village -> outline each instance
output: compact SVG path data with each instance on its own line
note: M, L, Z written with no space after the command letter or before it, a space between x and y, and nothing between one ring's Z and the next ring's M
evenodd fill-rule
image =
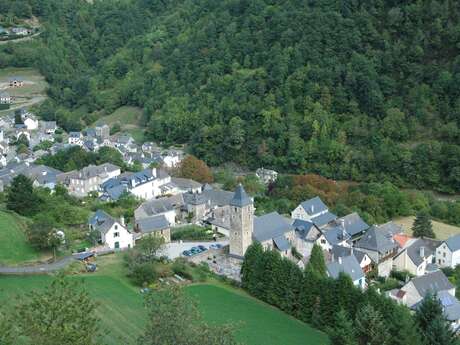
M138 145L130 135L124 133L110 134L110 127L103 123L79 132L66 133L53 121L41 121L27 109L20 109L1 119L0 143L1 155L0 185L2 190L8 187L15 177L21 174L30 178L35 187L54 189L59 185L65 187L70 195L79 198L95 195L103 202L114 202L127 193L143 201L134 212L134 219L128 225L123 218L117 219L102 210L95 212L88 221L88 230L98 232L98 244L77 255L79 259L87 259L99 253L126 250L135 247L137 242L148 236L162 237L166 246L166 254L171 260L181 257L196 264L205 262L214 273L236 281L241 281L241 266L247 248L255 241L261 243L265 250L274 250L303 269L307 266L314 245L320 247L326 259L328 276L338 278L342 272L351 278L354 285L364 290L371 284L391 276L395 272L407 272L406 279L401 286L380 292L398 303L414 310L428 293L436 293L445 311L445 315L455 332L460 326L460 303L455 296L455 288L440 268L455 268L460 262L460 234L443 241L426 238L415 238L403 233L403 229L395 223L367 224L356 212L340 217L332 213L319 196L300 203L288 216L274 212L256 216L253 200L240 183L234 191L223 190L218 187L188 179L170 176L169 171L180 164L187 154L181 149L163 149L151 141ZM122 172L121 167L108 163L87 166L79 170L64 172L34 162L42 156L77 146L89 152L96 152L103 147L110 147L119 151L127 165L137 161L143 168L137 172ZM206 227L213 235L213 240L196 243L171 240L171 231L186 224ZM255 173L262 183L269 184L277 179L277 172L261 168ZM27 143L27 150L18 153L18 145L10 145L16 141ZM21 78L10 81L14 87L21 87Z

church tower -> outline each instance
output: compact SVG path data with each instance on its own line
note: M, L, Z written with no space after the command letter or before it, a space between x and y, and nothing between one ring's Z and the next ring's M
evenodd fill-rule
M254 222L254 210L253 201L246 193L242 185L240 183L236 189L233 197L230 203L230 254L239 257L243 257L248 246L252 244L252 237Z

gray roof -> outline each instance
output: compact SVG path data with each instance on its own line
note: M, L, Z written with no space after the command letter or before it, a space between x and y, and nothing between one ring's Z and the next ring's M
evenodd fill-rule
M444 315L447 320L452 322L456 321L460 319L460 303L457 298L453 296L449 293L446 291L441 291L437 294L438 300L440 301L441 307L442 305Z
M102 210L98 210L89 220L89 224L96 230L100 231L100 232L105 234L113 225L116 221L115 219L104 211Z
M113 164L109 163L105 163L98 166L92 165L85 167L78 171L73 171L65 174L66 178L82 179L86 179L98 176L105 176L108 172L113 172L120 169L119 167Z
M308 235L311 230L315 228L314 224L312 222L299 219L295 219L292 225L295 229L300 238L305 239Z
M363 232L369 228L369 226L356 212L345 216L338 219L334 222L337 225L342 225L341 221L342 221L346 231L350 236L354 236L359 234Z
M164 215L160 215L158 216L150 217L142 219L141 219L136 222L139 229L142 233L151 233L157 231L159 231L170 228L170 224L169 223Z
M322 231L329 244L334 245L340 243L340 242L349 240L350 238L349 234L344 231L341 227L335 227L326 231Z
M456 251L460 249L460 234L456 235L455 235L448 238L445 242L449 248L452 252Z
M397 243L393 238L394 234L390 231L388 226L378 226L374 225L367 231L361 239L357 242L356 247L370 250L378 252L384 254L388 251L393 250L398 247Z
M311 219L311 220L316 226L321 227L328 224L333 221L337 219L337 216L329 211L316 217Z
M29 167L26 172L26 176L33 180L37 181L40 185L45 185L49 183L56 183L57 181L57 175L61 174L62 172L56 169L43 165L39 165L37 166L33 165Z
M233 198L234 193L228 191L213 189L206 189L201 193L197 195L190 193L183 193L184 200L186 204L207 203L209 207L213 208L214 207L228 206Z
M442 271L436 271L436 272L425 274L425 275L413 278L411 281L418 292L423 298L428 292L433 293L438 293L441 291L445 291L449 290L453 288L453 286L445 275Z
M254 221L253 238L259 242L263 242L283 235L288 232L293 231L294 228L287 222L285 218L280 215L276 212L274 212L255 218Z
M311 216L318 213L329 210L328 209L328 208L319 197L315 197L313 198L308 200L301 203L302 208L303 207L307 214Z
M435 253L436 249L440 242L435 240L429 239L417 239L400 253L397 256L401 255L406 251L408 256L415 265L418 266L427 258Z
M164 213L181 207L184 203L183 194L179 194L170 197L162 198L149 201L142 204L135 212L136 216L136 220Z
M332 250L331 248L331 253L335 261L340 257L346 257L352 255L354 255L359 263L361 262L366 254L366 253L359 250L355 248L348 247L337 245L333 245Z
M57 126L56 121L42 121L42 125L44 129L56 129Z
M290 249L291 247L290 243L287 240L284 235L283 235L273 238L275 245L280 251L286 251Z
M242 184L239 184L236 188L234 195L230 203L231 206L242 207L249 205L253 203L252 199L247 195Z
M340 273L344 273L351 277L352 280L355 281L360 279L364 277L364 274L355 256L346 256L341 258L339 261L332 262L327 265L327 269L330 276L335 279L339 278Z
M172 182L177 186L182 189L186 190L190 189L201 188L202 186L202 184L191 179L183 178L177 178L173 177L172 179L171 177L171 182Z

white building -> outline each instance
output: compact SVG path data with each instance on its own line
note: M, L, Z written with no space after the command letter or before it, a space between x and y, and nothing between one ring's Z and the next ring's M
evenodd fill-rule
M436 247L439 245L439 241L428 239L416 239L414 240L410 240L407 244L393 259L393 268L400 271L407 271L416 276L423 276L426 272L427 265L433 263L434 256L436 251Z
M134 239L133 235L125 226L123 217L118 221L103 211L99 210L89 219L89 226L90 230L95 230L99 232L101 236L101 242L107 246L111 249L121 249L130 248L134 246Z
M449 238L440 245L436 250L436 255L435 259L437 264L442 267L448 267L455 268L460 262L460 234Z
M68 141L69 145L76 145L81 146L83 145L83 141L82 139L83 137L81 132L70 132L69 134Z
M12 102L12 98L8 93L4 92L0 92L0 104L11 104Z
M29 131L38 129L39 123L39 122L34 116L29 113L26 113L23 117L23 122L26 127Z

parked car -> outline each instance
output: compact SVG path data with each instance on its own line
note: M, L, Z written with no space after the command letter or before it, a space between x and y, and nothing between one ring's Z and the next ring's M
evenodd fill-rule
M202 252L202 250L200 248L196 247L192 247L190 250L192 254L198 254Z
M184 250L182 253L183 255L188 257L193 255L193 253L189 250Z
M206 247L202 245L198 245L198 247L202 252L207 250L207 248Z
M218 243L214 243L216 244L211 244L210 247L210 249L218 249L222 248L222 245Z

